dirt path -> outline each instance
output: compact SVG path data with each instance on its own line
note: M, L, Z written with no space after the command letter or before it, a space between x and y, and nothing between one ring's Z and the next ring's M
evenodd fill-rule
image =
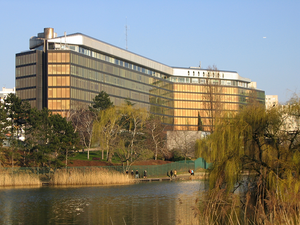
M115 164L102 161L98 160L89 161L87 160L72 160L70 164L67 166L71 167L88 166L119 166L122 164ZM155 160L143 160L145 161L140 161L134 162L133 166L134 165L161 165L165 164L172 163L171 161Z

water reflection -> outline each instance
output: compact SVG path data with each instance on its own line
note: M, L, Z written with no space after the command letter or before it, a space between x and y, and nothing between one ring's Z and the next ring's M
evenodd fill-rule
M36 188L0 189L0 224L135 224L139 225L146 224L199 224L193 217L193 212L190 207L195 204L195 200L199 195L200 191L206 188L207 183L200 181L187 181L183 182L160 182L144 183L132 185L118 186L62 187L48 187Z

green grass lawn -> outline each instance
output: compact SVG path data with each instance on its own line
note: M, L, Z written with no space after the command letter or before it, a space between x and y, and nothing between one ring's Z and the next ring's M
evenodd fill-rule
M102 156L102 152L100 151L90 151L89 155L89 159L87 159L87 151L83 152L79 152L74 154L74 156L69 158L71 160L83 160L92 161L92 160L93 157L100 158L100 160ZM115 163L121 163L121 161L119 157L114 155L112 158L112 162ZM104 159L100 161L106 161L106 152L104 152Z

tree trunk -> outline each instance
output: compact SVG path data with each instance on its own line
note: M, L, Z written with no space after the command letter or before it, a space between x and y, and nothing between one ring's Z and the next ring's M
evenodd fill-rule
M66 168L67 166L67 160L68 150L66 150Z
M112 161L112 154L110 153L108 153L108 157L107 160L110 164Z

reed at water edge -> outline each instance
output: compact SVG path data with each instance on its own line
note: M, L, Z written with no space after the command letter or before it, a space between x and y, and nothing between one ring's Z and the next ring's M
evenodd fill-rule
M17 186L38 186L42 185L42 183L39 178L39 176L35 174L19 173L15 174L11 173L1 173L0 178L0 187Z
M99 168L93 168L87 169L84 171L80 170L73 168L75 169L62 169L55 172L50 183L50 184L55 185L100 185L123 184L127 184L134 183L134 179L131 178L125 174L121 173L117 171L110 171L105 169Z
M270 225L281 225L283 224L296 225L300 224L300 192L295 192L292 190L286 189L283 195L279 195L274 191L267 191L265 201L252 201L255 194L248 191L244 197L238 194L229 194L225 192L225 189L220 189L216 188L210 191L205 192L203 197L196 200L195 205L191 207L194 212L195 217L197 217L200 223L204 225L212 225L210 224L219 225L225 224L232 225L240 224L247 225L255 225L259 224Z

